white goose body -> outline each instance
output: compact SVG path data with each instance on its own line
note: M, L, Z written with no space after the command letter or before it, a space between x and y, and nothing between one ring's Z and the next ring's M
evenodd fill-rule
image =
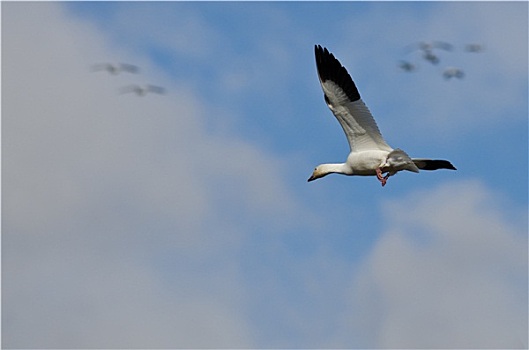
M451 163L445 160L413 159L400 149L394 149L385 142L371 113L360 97L359 93L351 77L337 59L326 49L318 45L314 48L319 79L324 93L324 97L328 106L338 120L344 131L349 142L350 152L345 163L330 163L317 166L308 181L312 181L332 173L337 173L347 175L377 176L383 187L386 183L388 178L400 171L406 170L418 173L420 168L425 170L448 169L455 169Z

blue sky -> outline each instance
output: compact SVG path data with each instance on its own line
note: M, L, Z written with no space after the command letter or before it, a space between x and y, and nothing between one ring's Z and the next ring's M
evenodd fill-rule
M2 121L3 133L2 342L4 347L105 348L234 348L502 348L527 346L527 222L528 8L526 2L99 2L43 3L2 3ZM350 72L388 143L418 157L449 159L459 170L397 174L382 188L376 178L332 175L311 183L306 181L318 163L345 161L348 149L344 134L324 102L314 63L314 44L326 46ZM403 49L412 42L440 40L454 44L454 52L441 52L438 67ZM102 62L126 62L140 66L140 74L91 72L90 66ZM166 87L166 95L117 94L120 87L131 83L149 83ZM466 79L445 81L440 73L446 65L464 68ZM418 71L405 74L396 65L401 58L418 63ZM485 44L485 52L473 54L461 50L468 42Z

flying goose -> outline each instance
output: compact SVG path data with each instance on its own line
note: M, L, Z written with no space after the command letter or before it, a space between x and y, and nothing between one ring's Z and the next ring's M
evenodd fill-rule
M435 65L439 63L440 60L438 56L434 54L431 50L424 50L423 53L423 58L428 61Z
M433 64L438 64L440 60L438 56L432 52L433 50L438 48L447 51L452 51L453 47L451 44L445 42L439 41L433 41L431 42L421 42L414 44L409 45L407 49L408 52L418 50L422 51L423 55L423 58Z
M452 78L456 78L460 79L464 78L464 71L459 68L455 67L446 67L444 71L443 72L443 77L447 80L451 79Z
M354 82L346 70L334 56L325 48L315 45L315 55L318 75L324 94L324 100L341 125L349 142L350 152L345 163L322 164L317 166L308 181L312 181L332 173L351 175L376 176L384 187L389 177L404 169L413 172L419 172L419 170L456 169L449 161L417 158L410 158L403 150L391 148L384 140L371 113L362 100Z
M108 63L103 63L99 64L96 64L92 66L92 71L100 71L104 70L110 73L111 74L116 75L122 72L136 73L140 70L139 69L138 67L131 64L121 63L116 64Z
M408 52L415 51L415 50L428 51L432 51L435 49L442 49L446 51L452 51L453 47L453 45L449 43L440 41L433 41L429 42L421 41L422 42L414 43L409 45L404 49Z
M469 44L465 45L465 51L467 52L478 53L484 51L484 45L473 43L475 44Z
M412 63L407 61L401 60L398 65L403 71L408 72L412 72L416 70L417 68L417 66L416 65Z
M151 85L140 86L140 85L133 84L131 85L125 86L120 89L120 94L127 93L135 93L139 96L144 96L148 93L152 93L163 94L165 93L165 89L162 87Z

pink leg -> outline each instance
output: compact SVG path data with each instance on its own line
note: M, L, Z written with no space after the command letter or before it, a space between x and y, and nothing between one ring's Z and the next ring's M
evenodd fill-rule
M389 177L390 176L389 173L384 177L382 176L382 172L380 168L376 168L376 175L379 181L381 182L383 188L386 184L387 180Z

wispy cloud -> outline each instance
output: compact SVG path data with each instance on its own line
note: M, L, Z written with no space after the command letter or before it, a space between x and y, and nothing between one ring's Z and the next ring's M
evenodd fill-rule
M279 232L310 215L288 190L281 174L271 169L281 168L280 161L253 145L206 128L206 116L213 111L205 99L171 83L169 95L144 98L117 95L117 89L128 77L91 73L88 68L93 57L119 57L120 53L106 50L97 34L68 21L57 4L10 4L4 8L4 52L3 84L7 87L3 96L4 158L3 226L4 290L4 345L8 347L215 347L224 346L251 347L253 343L239 298L242 289L238 266L243 232L255 225ZM149 63L137 57L142 70L149 72ZM27 328L36 328L28 338Z
M520 348L527 338L527 308L519 307L527 301L527 244L526 225L527 213L504 201L501 196L488 190L481 182L466 181L443 185L432 191L419 191L398 200L387 201L383 208L387 219L385 230L354 284L351 295L353 316L345 323L354 323L371 346L383 348Z

